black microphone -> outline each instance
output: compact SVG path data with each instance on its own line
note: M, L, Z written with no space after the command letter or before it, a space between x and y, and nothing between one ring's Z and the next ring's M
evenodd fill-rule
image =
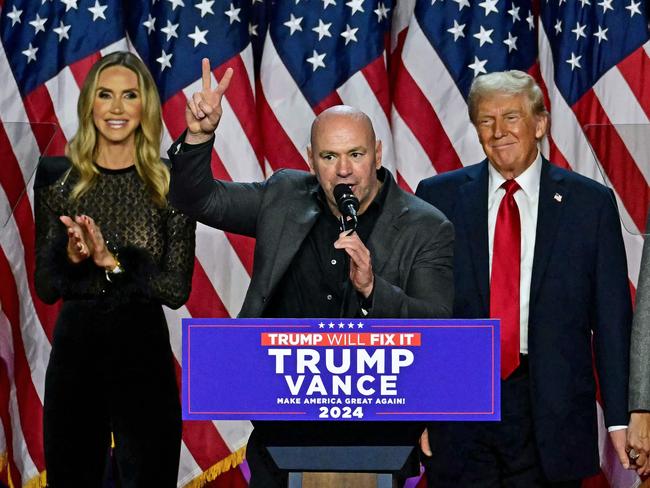
M359 201L352 191L351 187L346 184L337 184L332 191L338 208L342 215L348 217L355 219L357 218L357 214L359 207Z

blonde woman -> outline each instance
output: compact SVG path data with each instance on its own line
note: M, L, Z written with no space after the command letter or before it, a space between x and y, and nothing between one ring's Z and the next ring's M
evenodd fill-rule
M45 158L39 167L35 187L35 205L37 252L35 282L38 294L47 304L64 299L54 330L51 355L46 374L44 409L44 444L48 483L51 488L101 487L112 432L121 487L176 487L181 437L181 412L168 331L161 305L177 308L188 299L194 258L194 223L166 204L170 172L160 158L161 124L160 101L152 78L145 65L133 54L119 51L100 59L91 69L83 85L78 102L79 129L67 148L67 157Z

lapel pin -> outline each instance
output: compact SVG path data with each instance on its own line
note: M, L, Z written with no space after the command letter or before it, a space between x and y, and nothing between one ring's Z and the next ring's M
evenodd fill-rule
M557 202L561 202L563 197L559 193L555 193L554 198Z

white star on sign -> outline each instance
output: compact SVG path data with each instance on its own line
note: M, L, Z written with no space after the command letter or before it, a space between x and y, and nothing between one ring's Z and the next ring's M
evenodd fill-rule
M554 28L556 32L556 34L558 34L562 32L562 20L558 20L555 25Z
M35 35L40 31L45 32L45 30L44 26L46 22L49 19L45 18L41 18L37 13L35 20L29 22L30 26L31 24L35 29Z
M586 23L585 25L580 25L577 21L576 26L573 30L570 31L576 34L576 42L581 37L587 38L586 37L586 35L584 31L586 27Z
M592 35L598 38L598 42L600 45L600 42L604 40L607 41L608 39L606 35L608 28L603 29L602 26L599 25L598 31Z
M143 22L143 24L142 25L146 27L149 35L153 31L155 31L155 26L156 18L152 17L149 13L147 21Z
M463 11L461 10L465 7L470 7L470 5L469 0L452 0L458 4L459 11Z
M336 6L336 1L334 0L322 0L323 2L323 10L325 10L329 5Z
M498 4L498 0L485 0L477 5L485 9L485 11L484 15L487 16L492 12L498 13L498 9L496 7L497 2Z
M468 67L474 71L474 77L475 77L480 73L487 73L486 69L485 68L485 64L487 63L487 59L483 60L479 60L475 55L474 62L468 65Z
M12 20L12 27L17 23L21 23L21 19L20 18L23 12L23 10L17 10L15 5L13 5L12 8L12 12L10 12L6 15Z
M33 47L31 43L29 43L28 49L22 51L22 54L26 55L28 60L27 61L28 65L31 61L36 61L36 52L40 49L37 47Z
M258 36L257 27L258 29L258 24L255 24L249 23L249 29L248 29L250 37L251 36Z
M520 7L515 7L514 4L513 5L509 11L507 13L512 16L513 21L513 25L516 21L521 20L519 14Z
M241 8L235 8L232 2L231 2L229 10L224 13L229 17L230 23L231 24L235 21L240 22L239 13L241 10Z
M508 39L503 40L504 44L508 45L508 52L511 52L514 48L514 50L518 50L517 49L516 43L518 38L517 36L512 36L511 32L508 32Z
M176 11L174 10L179 6L184 7L185 5L183 1L184 0L168 0L172 5L172 11Z
M159 29L166 34L166 41L170 41L171 38L174 37L178 38L178 35L176 31L179 26L179 24L172 24L168 19L167 21L167 25L163 28Z
M200 44L203 44L208 45L206 38L208 31L207 29L203 31L199 30L198 26L195 26L195 28L194 33L190 34L188 34L188 37L193 40L194 44L194 47L196 47Z
M454 26L451 28L447 29L447 33L448 32L454 35L454 42L455 42L461 37L465 38L464 29L466 25L467 24L464 24L460 25L454 18Z
M302 31L301 23L304 17L300 17L296 18L291 12L290 17L290 19L283 24L283 25L287 26L290 30L290 36L291 36L297 31Z
M642 15L639 9L641 2L636 3L632 0L630 0L630 4L624 8L630 10L630 16L631 18L636 14Z
M571 54L571 58L565 61L571 65L571 69L573 72L575 68L581 68L580 62L579 62L582 56L577 56L577 58L573 52Z
M486 43L488 43L492 44L493 42L491 38L492 32L493 34L494 29L487 30L486 31L482 25L480 27L480 31L472 36L478 39L480 43L480 47L481 47Z
M214 15L214 13L212 9L212 5L215 3L214 0L202 0L201 2L195 5L195 8L199 9L201 12L201 17L202 19L205 15L210 14Z
M155 60L161 65L161 72L163 72L165 68L170 68L171 70L171 63L170 61L173 55L173 53L166 54L165 50L162 50L162 53L160 57Z
M332 24L332 23L325 24L322 20L323 19L319 19L319 25L311 30L319 34L319 42L324 37L331 37L331 35L329 31L329 29Z
M106 20L106 17L104 13L107 8L107 5L103 5L99 4L99 0L95 0L95 3L93 7L88 8L88 9L93 15L93 22L100 18Z
M582 5L581 4L581 8L584 8L586 4L587 5L591 5L591 2L588 0L579 0Z
M345 5L350 7L352 11L350 15L352 16L357 12L364 12L362 5L363 1L364 0L351 0L346 3L347 4Z
M53 29L53 30L59 37L58 41L60 42L64 39L69 39L68 31L70 30L71 26L72 25L65 25L63 21L60 21L60 23L59 27Z
M358 42L357 38L356 37L356 33L358 30L358 28L351 28L349 24L346 24L346 29L344 33L343 31L340 35L345 38L345 43L346 47L347 45L350 41Z

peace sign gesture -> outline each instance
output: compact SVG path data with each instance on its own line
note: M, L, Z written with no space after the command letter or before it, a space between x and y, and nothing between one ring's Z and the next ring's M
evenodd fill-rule
M193 94L191 98L188 98L185 114L186 122L188 129L185 141L190 144L197 144L208 140L216 129L218 125L223 112L221 104L222 98L230 83L233 73L232 68L228 68L222 78L218 83L216 89L212 90L210 63L208 58L202 58L202 90Z

